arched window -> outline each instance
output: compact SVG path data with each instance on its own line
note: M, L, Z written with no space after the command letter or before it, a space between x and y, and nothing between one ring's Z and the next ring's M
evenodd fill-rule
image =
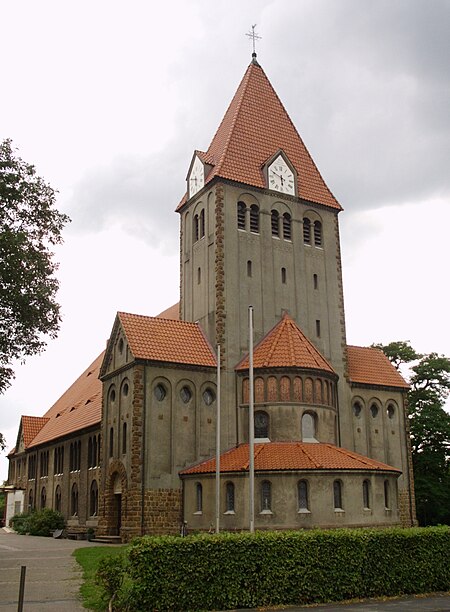
M96 480L93 480L90 487L90 516L96 516L98 513L98 486Z
M109 457L112 458L114 453L114 428L112 427L110 427L109 436Z
M271 226L272 236L279 237L279 214L277 210L272 210L271 215Z
M300 480L298 483L298 511L301 512L309 511L309 503L308 488L308 484L306 480Z
M378 407L374 402L370 407L370 411L373 418L376 418L378 414Z
M78 488L76 483L74 483L71 490L71 515L74 516L78 514Z
M93 450L92 439L93 438L89 437L88 444L88 468L89 468L93 467L94 463L93 462Z
M319 221L315 221L314 224L314 243L316 247L322 247L323 240L322 235L322 223Z
M200 214L200 218L199 223L200 224L199 231L199 237L202 238L205 236L205 211L206 210L202 209Z
M311 243L311 222L309 218L305 217L303 220L303 238L304 244L310 245Z
M194 217L193 222L193 240L194 242L198 241L199 237L199 216L197 213Z
M286 284L287 280L286 268L282 267L281 270L281 280L282 284Z
M256 439L265 439L269 438L269 417L267 413L263 411L256 411L254 415L254 435Z
M158 402L159 401L163 401L166 396L166 389L164 385L160 383L154 388L154 395Z
M393 404L389 404L386 411L388 418L392 420L394 418L395 414L395 408Z
M126 454L127 450L127 424L128 423L124 422L122 428L122 454Z
M343 509L342 500L342 484L339 480L335 480L333 484L334 506L335 510L341 510Z
M355 417L359 418L361 414L362 408L360 402L356 401L353 405L353 413Z
M246 205L243 201L239 201L237 205L237 223L238 229L246 230Z
M29 492L28 501L28 505L29 511L33 510L34 506L34 501L33 490L30 490Z
M100 437L100 433L97 438L97 466L101 465L100 464L101 459L100 452L101 454Z
M363 505L364 509L370 509L370 484L369 480L364 480L363 483Z
M247 275L248 277L252 277L252 262L253 261L249 260L247 262Z
M201 513L202 513L203 505L202 485L198 482L196 485L196 512Z
M233 513L234 513L235 509L235 488L233 483L229 481L226 485L226 512Z
M97 445L97 436L93 436L92 449L92 463L93 467L97 466L98 464L97 458L98 454Z
M292 236L291 221L291 215L288 213L284 213L283 216L283 238L286 240L291 240Z
M317 274L313 274L313 287L316 291L318 288L318 276Z
M316 442L316 427L315 416L308 412L307 412L302 415L301 427L302 431L302 441L305 442L312 442L312 441Z
M74 450L73 443L71 443L70 446L70 452L69 461L70 471L73 471L74 469Z
M46 490L44 486L41 490L40 503L41 510L42 508L43 510L46 506L46 499L47 495L46 494Z
M250 208L250 231L254 233L259 233L259 209L257 205L253 204Z
M390 509L390 490L389 481L385 479L384 484L384 501L385 509Z
M261 512L271 512L272 501L271 498L271 482L266 480L261 483Z
M62 509L61 502L61 490L60 485L57 485L55 492L54 509L59 512L61 512L61 507Z
M77 471L80 471L81 467L81 439L77 444L77 468L76 466Z

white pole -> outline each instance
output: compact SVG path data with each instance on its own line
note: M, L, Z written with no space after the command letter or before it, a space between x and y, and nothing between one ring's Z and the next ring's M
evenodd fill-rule
M252 534L254 531L254 515L255 511L254 506L254 384L253 361L253 307L249 305L249 529Z
M217 393L216 404L217 408L216 421L216 486L215 494L216 500L216 525L215 529L216 533L219 533L220 527L220 430L221 408L220 398L221 398L220 364L221 356L220 345L217 345Z

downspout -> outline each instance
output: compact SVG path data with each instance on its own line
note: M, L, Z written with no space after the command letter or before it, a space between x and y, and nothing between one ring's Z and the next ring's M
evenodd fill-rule
M145 482L145 462L146 440L146 372L146 367L144 364L143 369L143 383L142 422L142 457L141 480L141 535L144 535L144 512Z

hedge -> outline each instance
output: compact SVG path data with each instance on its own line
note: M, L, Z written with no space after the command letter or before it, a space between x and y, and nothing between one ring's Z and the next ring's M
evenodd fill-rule
M280 605L317 603L347 599L441 591L450 590L450 527L434 527L425 529L347 530L284 532L268 532L190 536L185 538L175 537L146 537L135 540L129 549L127 570L131 579L131 592L127 592L129 610L217 610Z
M17 514L12 517L10 523L13 529L18 533L22 535L27 534L37 536L48 536L52 535L52 532L59 529L64 529L65 525L65 521L63 515L59 512L46 508L41 510L28 513Z

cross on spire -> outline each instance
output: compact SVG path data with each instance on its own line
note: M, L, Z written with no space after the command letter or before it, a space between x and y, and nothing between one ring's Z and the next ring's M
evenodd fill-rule
M247 32L246 35L249 39L252 39L252 46L253 50L252 54L252 58L256 59L257 54L256 53L256 40L260 40L262 38L255 31L256 25L258 24L255 24L251 26L252 30L251 32Z

